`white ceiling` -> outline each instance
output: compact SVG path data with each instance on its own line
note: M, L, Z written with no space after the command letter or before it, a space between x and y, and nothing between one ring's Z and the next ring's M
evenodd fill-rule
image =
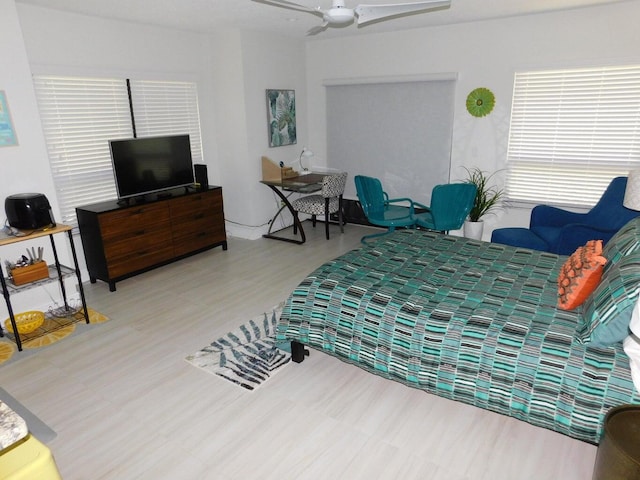
M321 23L321 19L309 13L276 7L250 0L15 0L20 4L27 4L89 15L200 32L210 32L229 27L275 33L303 39L308 29ZM310 39L328 38L347 35L356 35L480 20L532 14L558 10L563 10L633 0L452 0L451 8L445 10L411 15L358 28L354 24L343 28L331 28ZM313 8L318 7L327 8L331 7L331 0L298 0L297 3ZM363 0L368 4L404 3L417 0ZM358 0L346 0L346 7L354 8Z

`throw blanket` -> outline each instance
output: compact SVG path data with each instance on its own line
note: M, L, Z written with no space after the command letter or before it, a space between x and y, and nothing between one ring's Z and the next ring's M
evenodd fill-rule
M284 307L278 328L278 340L296 340L377 374L432 393L507 415L596 444L600 440L603 418L612 406L640 401L630 377L629 361L620 344L604 348L587 347L576 339L576 330L581 320L580 310L564 311L556 308L558 270L566 258L558 255L415 230L402 230L389 235L371 246L357 249L325 264L307 277L291 294Z

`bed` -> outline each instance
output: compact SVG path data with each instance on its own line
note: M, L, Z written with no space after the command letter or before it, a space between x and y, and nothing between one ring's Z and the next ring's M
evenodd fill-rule
M441 396L503 414L595 444L600 441L604 417L609 409L617 405L640 402L631 377L629 361L619 340L597 340L601 327L627 333L628 326L615 325L621 317L628 323L638 291L640 264L640 222L633 221L608 243L603 254L610 256L600 284L584 305L570 311L558 309L558 272L569 257L413 229L395 231L372 244L351 251L317 268L296 287L284 304L277 331L278 342L290 342L295 350L306 345L386 378ZM629 275L620 294L621 271ZM608 288L617 292L606 299Z

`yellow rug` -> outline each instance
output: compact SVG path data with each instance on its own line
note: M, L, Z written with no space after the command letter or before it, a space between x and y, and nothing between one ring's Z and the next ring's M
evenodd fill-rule
M76 324L85 322L84 311L82 310L74 314L66 317L55 317L47 312L43 325L33 332L28 334L23 334L20 336L23 349L35 349L50 345L71 335L76 330ZM5 331L6 340L0 341L0 365L5 362L11 359L14 354L17 350L14 335ZM108 317L88 307L89 318L90 324L102 323L108 320Z

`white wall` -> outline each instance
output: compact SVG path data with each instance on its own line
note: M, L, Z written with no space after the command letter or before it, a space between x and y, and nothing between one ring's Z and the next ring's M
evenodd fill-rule
M228 146L241 151L229 162L224 162L225 184L233 187L226 189L225 198L227 219L236 223L228 223L228 230L237 235L247 238L257 239L267 228L266 223L280 207L270 189L258 182L262 178L261 157L266 156L277 162L290 163L300 152L307 136L307 119L305 65L305 48L303 42L296 42L280 37L243 32L241 36L241 47L242 77L241 90L237 92L240 98L227 99L225 110L236 108L235 102L242 103L244 110L233 115L244 114L244 122L233 122L244 127L244 141ZM296 95L297 143L289 146L270 148L268 143L266 89L294 89Z
M28 58L23 40L21 28L13 0L0 0L0 43L3 47L3 66L0 70L0 89L5 91L19 145L0 147L0 201L10 194L30 192L44 193L52 204L53 208L57 209L54 186L52 181L43 134L40 125ZM24 251L24 244L12 246L7 246L0 249L0 260L16 260ZM30 301L33 294L24 294L13 297L15 311L19 312L35 307ZM50 258L51 247L46 238L41 241L29 242L29 247L44 246ZM58 243L60 258L67 263L69 258L68 252L62 243ZM8 316L4 303L0 301L0 322ZM4 224L4 211L1 219ZM59 234L60 240L64 240Z
M43 135L40 125L31 76L30 68L21 30L13 0L0 0L0 39L3 46L3 66L0 70L0 90L5 90L19 145L0 148L0 193L2 197L15 193L35 191L45 193L53 203L55 198Z
M637 23L640 16L640 1L631 1L598 7L434 28L325 40L320 39L307 43L307 72L310 143L325 156L326 138L325 89L321 84L327 79L416 75L449 72L458 72L452 154L452 180L466 176L462 166L478 166L487 172L505 168L514 73L520 70L561 68L613 64L636 63L640 61L640 30ZM494 111L487 117L475 118L466 113L465 102L467 94L476 87L487 87L495 93L497 103ZM489 238L493 226L528 225L530 210L514 210L487 219L484 239ZM349 172L351 178L358 173L366 173L366 163L360 172ZM429 175L426 171L415 175Z

